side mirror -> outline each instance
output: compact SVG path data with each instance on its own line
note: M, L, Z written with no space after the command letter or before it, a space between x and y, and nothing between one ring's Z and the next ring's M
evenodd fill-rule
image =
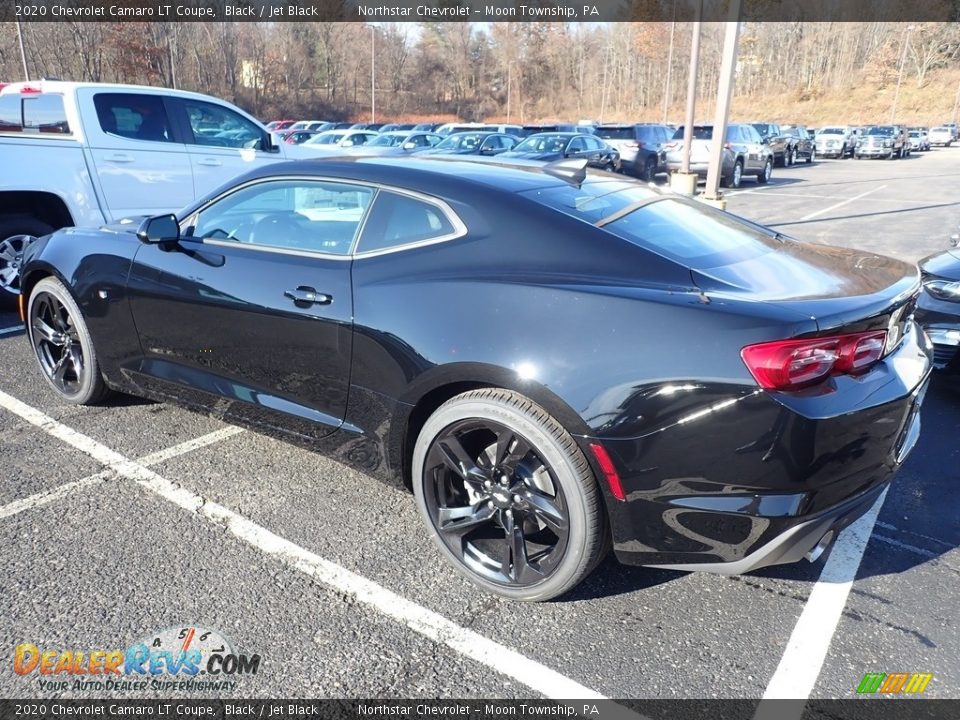
M480 149L479 153L483 155L491 155L495 152L493 148L488 146L485 146Z
M265 152L272 153L280 153L280 148L276 141L277 137L272 133L267 132L264 136L260 144L260 149ZM254 147L256 147L255 143Z
M761 137L761 144L766 145L770 145L769 138L765 137Z
M180 236L179 226L176 217L172 214L147 218L142 222L137 232L137 237L141 242L149 244L154 244L163 242L179 240Z

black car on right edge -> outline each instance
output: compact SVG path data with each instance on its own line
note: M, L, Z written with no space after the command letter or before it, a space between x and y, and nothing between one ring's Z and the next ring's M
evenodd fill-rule
M922 275L924 291L919 297L916 319L922 325L933 344L934 352L934 368L952 373L960 373L960 248L954 248L944 252L932 255L920 261L919 265Z

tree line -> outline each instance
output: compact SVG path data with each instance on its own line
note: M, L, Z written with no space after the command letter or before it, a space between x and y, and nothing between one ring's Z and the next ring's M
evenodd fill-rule
M132 83L169 86L209 93L236 103L258 117L305 117L321 119L367 119L374 99L378 117L532 122L549 119L660 120L665 108L671 119L682 118L693 24L677 22L611 23L358 23L43 22L21 25L30 78L53 77L66 80ZM784 93L799 100L817 93L842 90L859 81L883 87L901 82L923 87L937 69L960 66L960 26L956 23L898 23L762 22L742 25L735 91L737 95ZM716 94L724 28L720 22L702 25L698 96L709 102ZM21 58L14 23L0 24L0 82L22 78Z

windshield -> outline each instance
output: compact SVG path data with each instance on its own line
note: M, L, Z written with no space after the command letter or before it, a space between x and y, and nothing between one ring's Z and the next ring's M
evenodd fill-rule
M433 147L438 150L473 150L481 144L486 135L481 133L458 133L448 137L438 144Z
M894 131L892 127L888 126L876 126L869 129L866 134L876 136L888 136L892 135Z
M563 151L567 144L569 137L564 135L544 134L540 134L531 136L524 140L512 149L516 152L554 153Z
M328 132L326 133L322 133L310 139L306 144L331 145L336 144L345 137L345 133L339 132Z
M820 130L817 134L822 134L841 135L845 134L845 129L840 127L828 127Z
M600 127L596 129L596 134L603 139L630 140L635 140L633 127Z
M381 134L368 143L366 145L373 147L397 147L403 144L403 143L407 137L406 133L395 134L389 133L387 134Z

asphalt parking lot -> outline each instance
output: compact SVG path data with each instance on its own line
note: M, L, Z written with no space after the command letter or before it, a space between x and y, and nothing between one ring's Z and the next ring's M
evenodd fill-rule
M960 444L960 394L936 380L926 397L920 441L881 504L845 532L825 559L731 578L624 567L609 559L572 595L548 604L516 604L483 595L445 566L420 524L411 496L320 456L173 406L129 399L99 408L61 405L40 378L16 316L0 313L0 440L5 481L0 486L0 564L0 646L9 654L18 643L77 650L124 648L165 628L202 627L221 632L238 652L262 656L258 673L232 677L235 687L179 695L250 697L563 697L663 698L852 697L865 672L932 672L926 696L960 698L960 638L956 631L960 566ZM863 248L913 261L945 247L959 220L960 148L948 148L893 161L837 160L776 170L770 186L745 185L729 194L729 210L805 240ZM5 698L51 697L34 676L17 676L9 655L0 661L0 690ZM91 697L89 691L66 689L60 697ZM179 694L148 692L117 692L120 697Z

